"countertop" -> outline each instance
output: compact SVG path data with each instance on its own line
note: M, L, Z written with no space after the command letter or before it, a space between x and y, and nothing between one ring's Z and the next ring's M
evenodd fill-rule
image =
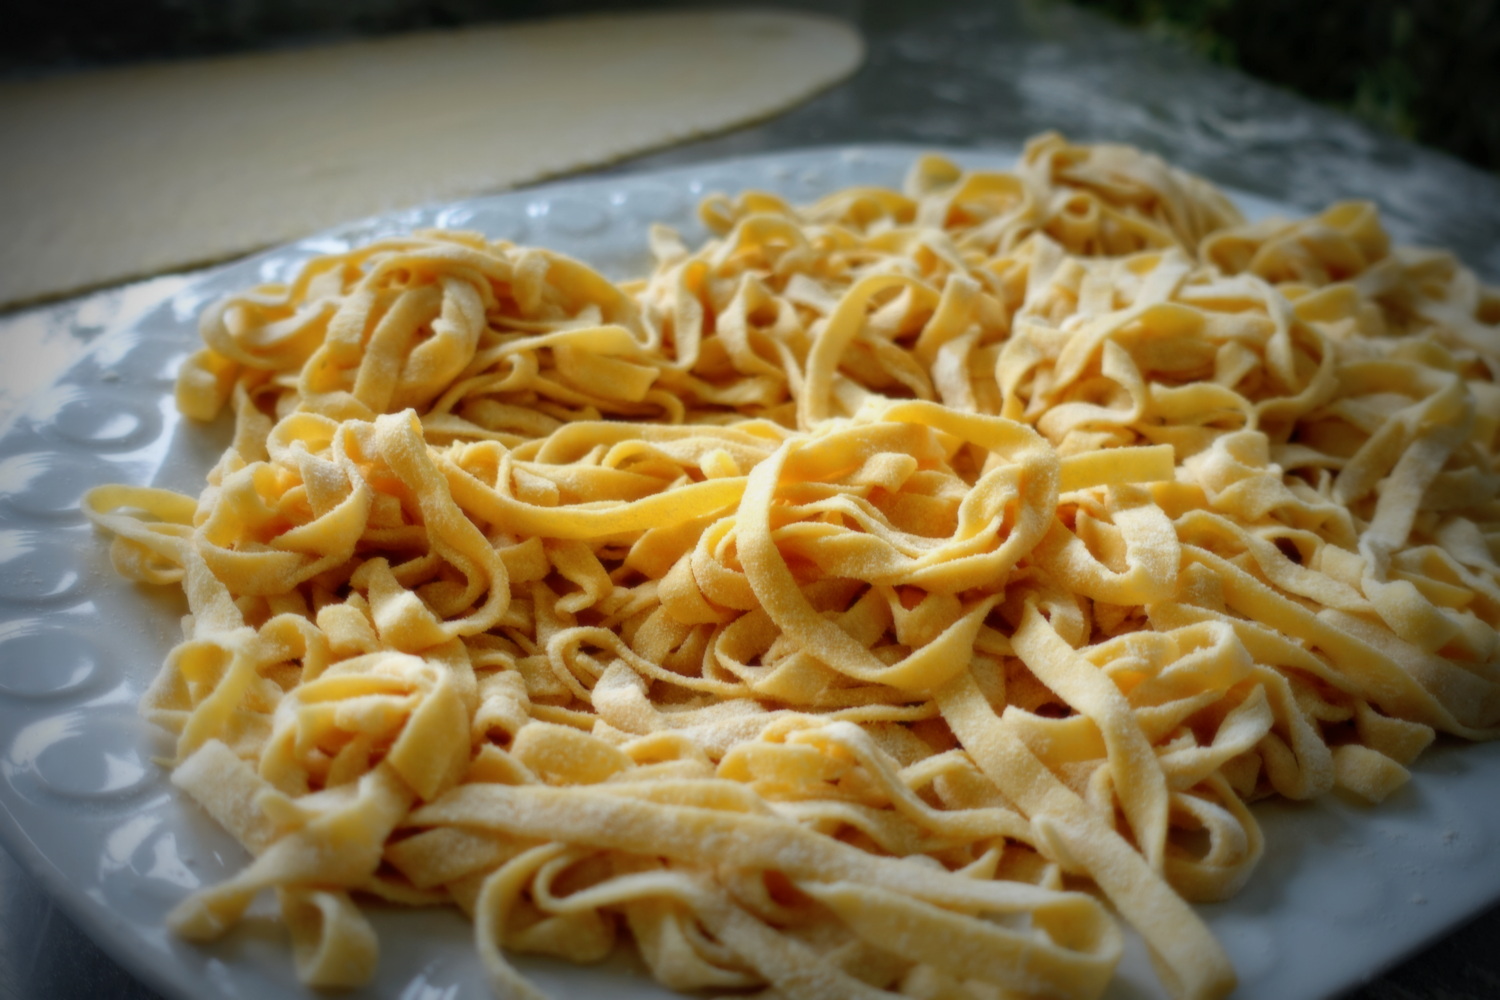
M1500 179L1314 104L1058 2L945 2L917 5L882 0L787 4L856 21L870 46L867 61L857 75L790 112L750 127L632 159L595 173L638 171L782 149L860 142L901 142L947 146L1015 146L1034 133L1054 128L1077 140L1125 142L1152 150L1215 181L1312 211L1338 199L1363 198L1378 203L1396 240L1449 247L1490 282L1500 280ZM148 1000L157 997L92 944L4 851L0 849L0 998ZM171 275L0 316L0 422L61 371L82 348L171 294L192 276ZM1500 995L1500 906L1350 992L1350 1000L1468 1000Z

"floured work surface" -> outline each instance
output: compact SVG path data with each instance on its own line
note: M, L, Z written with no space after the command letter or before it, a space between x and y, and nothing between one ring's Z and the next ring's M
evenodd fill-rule
M224 258L364 215L516 185L739 124L783 109L852 72L863 56L859 36L846 25L800 13L743 11L585 18L436 33L228 58L150 65L9 85L0 89L0 212L9 236L0 250L0 304L22 302Z

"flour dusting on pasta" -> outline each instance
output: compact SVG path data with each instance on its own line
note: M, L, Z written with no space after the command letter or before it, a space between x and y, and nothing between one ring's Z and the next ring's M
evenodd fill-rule
M1379 802L1439 732L1477 740L1500 735L1500 472L1500 298L1445 252L1392 248L1369 204L1339 204L1311 218L1247 224L1221 192L1143 152L1045 136L1031 142L1013 172L967 171L935 155L916 162L902 191L857 187L800 208L764 192L709 197L700 213L715 237L696 249L656 227L649 276L614 284L580 261L467 233L425 231L310 261L292 281L226 298L202 316L203 347L181 370L176 400L198 420L233 407L234 437L197 500L156 489L103 486L85 501L124 576L183 587L191 613L142 710L177 738L172 781L246 846L249 864L175 907L172 929L196 941L225 935L265 889L276 892L300 977L314 987L356 986L377 974L378 941L360 906L456 904L472 917L478 950L498 996L539 996L506 955L524 951L594 962L627 938L666 987L818 998L1099 997L1122 953L1121 919L1143 936L1167 991L1185 998L1223 997L1235 984L1230 962L1189 904L1232 896L1255 868L1263 842L1248 801L1343 792Z

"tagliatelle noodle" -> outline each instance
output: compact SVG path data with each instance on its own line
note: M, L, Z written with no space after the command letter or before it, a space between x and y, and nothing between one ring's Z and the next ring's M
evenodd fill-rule
M1500 734L1500 469L1500 299L1447 254L1391 248L1370 206L1342 204L1310 219L1247 224L1217 190L1139 151L1040 137L1012 172L966 171L936 156L918 160L904 190L850 189L802 209L758 192L703 203L714 238L696 250L658 227L651 275L617 285L567 257L462 233L421 233L311 260L293 280L225 299L203 315L204 348L183 366L177 403L198 420L233 408L235 436L197 501L152 489L101 487L85 503L127 577L183 587L191 613L142 710L177 737L173 781L247 847L249 866L177 906L171 925L196 940L227 933L263 889L276 889L301 979L315 986L355 986L376 974L378 944L359 901L463 907L498 996L539 996L505 955L529 951L594 962L626 932L657 979L675 990L768 988L785 998L1100 996L1122 949L1111 909L1140 933L1172 995L1207 999L1233 989L1233 969L1189 903L1231 897L1250 876L1264 845L1248 803L1265 795L1386 797L1438 731L1477 740Z

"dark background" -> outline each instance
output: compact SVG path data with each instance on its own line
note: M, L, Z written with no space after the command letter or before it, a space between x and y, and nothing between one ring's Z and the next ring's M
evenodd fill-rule
M1495 0L1076 0L1080 4L1173 39L1218 62L1293 89L1314 100L1337 106L1372 124L1450 152L1491 171L1500 171L1500 3Z
M1344 110L1375 126L1449 152L1487 170L1500 172L1500 0L1075 0L1081 6L1105 13L1209 58ZM594 10L707 4L626 0L228 0L76 0L64 3L18 3L6 12L7 29L0 33L0 75L18 76L151 58L170 58L331 39L347 35L381 33ZM1058 5L1065 0L1028 0L1032 6Z

